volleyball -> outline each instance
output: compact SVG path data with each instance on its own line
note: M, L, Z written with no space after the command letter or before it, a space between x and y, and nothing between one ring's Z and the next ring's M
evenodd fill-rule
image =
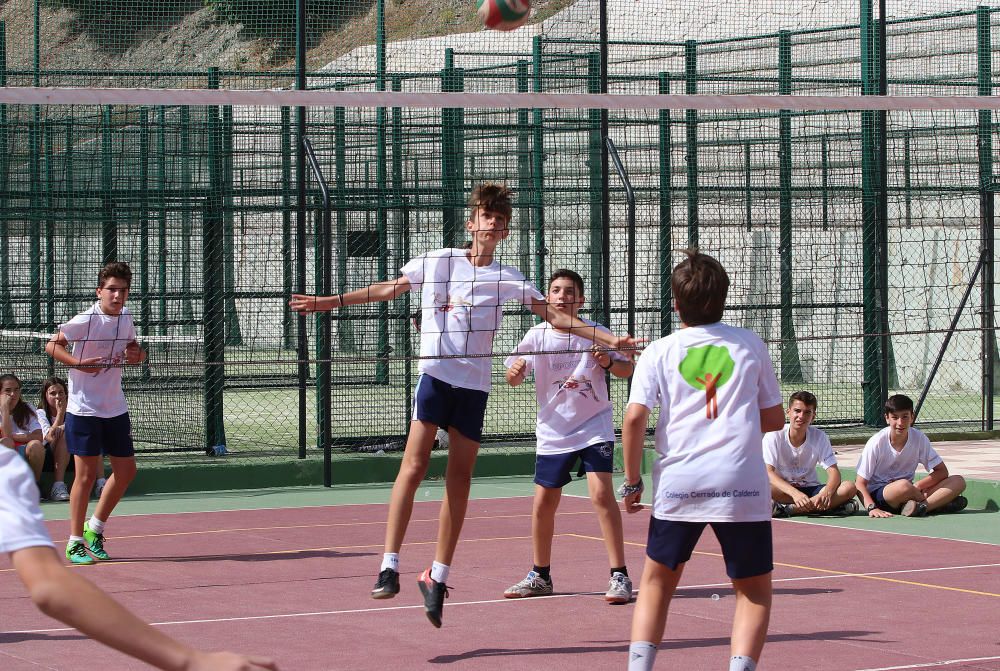
M530 0L477 0L477 13L487 28L505 31L514 30L525 23L530 12Z

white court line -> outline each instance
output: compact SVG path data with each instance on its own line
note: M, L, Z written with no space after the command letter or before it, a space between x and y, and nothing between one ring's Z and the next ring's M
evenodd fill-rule
M152 626L162 626L270 620L322 616L378 613L423 608L422 604L384 607L263 615L154 622ZM560 594L529 599L498 599L449 602L449 607L466 605L513 604L529 602L536 602L547 599L561 599L600 596L602 592L578 592L580 593ZM774 579L774 583L816 579L874 576L897 573L910 573L915 572L1000 566L1000 564L977 565L865 573L849 573L820 576L805 578ZM77 630L68 627L45 629L9 631L0 631L0 635L11 634L24 634L57 633ZM693 585L682 585L677 587L678 591L725 587L732 587L730 582ZM871 669L859 671L888 671L895 669L920 668L918 667L888 667L884 669Z
M967 543L991 546L995 547L998 544L989 542L964 539L948 538L933 536L928 536L921 534L875 529L860 528L821 523L806 520L786 519L778 519L777 522L787 523L820 526L828 529L833 528L845 530L910 537L914 537L926 540L937 540Z
M969 658L961 659L945 660L934 662L897 666L873 668L869 669L861 669L856 671L897 671L911 669L919 669L937 667L941 667L961 663L1000 660L1000 656L990 656L992 657Z

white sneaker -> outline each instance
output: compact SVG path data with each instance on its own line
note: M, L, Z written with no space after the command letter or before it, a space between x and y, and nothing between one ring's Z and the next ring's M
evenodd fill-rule
M94 493L95 497L99 499L104 488L107 482L107 479L103 477L99 477L95 482Z
M553 584L550 577L549 581L544 579L534 571L530 571L525 578L518 583L508 588L504 593L504 598L522 598L538 596L547 596L553 594Z
M54 482L50 492L50 500L55 501L68 501L70 497L67 487L64 482Z
M610 578L608 590L605 595L605 600L610 603L617 604L623 604L627 603L631 600L633 587L632 582L628 576L619 572L614 572Z

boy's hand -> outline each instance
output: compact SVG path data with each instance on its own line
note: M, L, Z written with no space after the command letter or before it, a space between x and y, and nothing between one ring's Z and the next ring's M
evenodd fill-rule
M523 381L526 373L527 363L524 358L519 358L510 366L506 372L506 379L509 384L515 386Z
M623 509L630 514L635 513L643 509L645 507L640 503L642 492L635 492L635 493L627 495L622 499Z
M79 359L75 367L82 372L96 374L102 372L105 368L105 366L101 365L105 360L101 357L91 357L84 359Z
M268 658L245 656L228 652L204 653L198 652L186 666L186 671L259 671L264 670L277 671L278 667L275 661Z
M125 360L127 364L136 364L142 362L145 358L145 354L144 352L137 342L133 341L126 346L125 353Z
M814 503L806 494L796 489L796 493L792 495L793 503L796 509L802 512L810 512L814 507Z
M612 358L610 353L607 349L595 344L591 349L591 355L599 366L607 371L612 364Z
M301 314L308 314L326 310L318 306L318 297L313 295L309 295L293 294L289 302L289 308Z
M830 507L832 498L831 493L824 487L812 500L815 507L820 510L825 510Z
M869 517L878 518L888 518L894 516L890 512L883 510L879 508L875 508L867 512Z
M644 338L636 338L630 335L615 337L613 340L610 349L616 350L629 357L634 361L635 357L642 352L643 346L648 340Z

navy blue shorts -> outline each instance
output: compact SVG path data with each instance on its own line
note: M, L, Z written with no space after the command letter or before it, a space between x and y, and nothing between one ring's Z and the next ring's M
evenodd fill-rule
M134 457L134 449L131 431L131 425L128 413L110 418L87 416L77 416L66 412L65 421L65 431L68 454L84 457L102 456L102 454L115 457Z
M883 495L883 491L888 484L873 489L869 488L869 493L879 509L887 511L897 515L901 509L893 506L886 501Z
M808 485L804 486L794 485L796 489L810 497L816 496L823 488L823 485L816 484L818 485Z
M582 462L577 475L587 472L609 473L613 472L613 458L614 442L601 442L576 451L551 455L537 455L534 483L547 488L560 488L572 481L572 472L578 460Z
M749 522L693 522L662 520L652 517L650 521L646 553L649 558L674 570L681 564L689 560L706 525L711 526L721 546L728 576L732 579L750 578L768 573L773 570L773 549L771 521Z
M423 373L417 381L413 412L413 419L430 422L445 430L451 427L456 429L464 436L477 442L481 441L488 396L487 392L454 386Z

